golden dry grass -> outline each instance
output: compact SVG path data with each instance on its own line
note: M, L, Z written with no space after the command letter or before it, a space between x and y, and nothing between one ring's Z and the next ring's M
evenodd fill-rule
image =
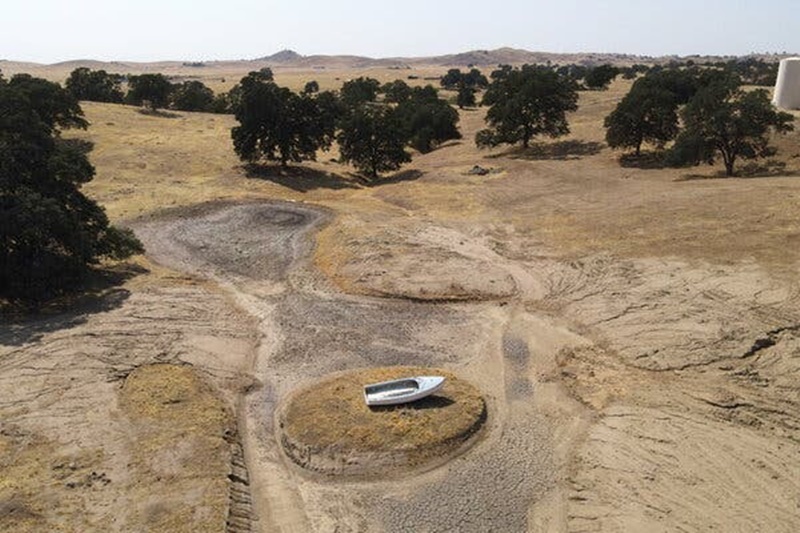
M371 452L419 452L453 441L463 441L466 435L472 435L482 423L485 416L485 402L477 389L449 372L438 369L407 367L367 369L340 375L294 393L282 410L281 425L283 434L293 441L317 450L333 448L344 454L350 451ZM417 375L446 375L444 389L435 395L411 404L388 407L370 408L364 403L363 388L366 384Z
M0 429L0 530L7 531L37 533L41 531L80 531L98 527L104 528L110 526L109 520L99 523L89 523L84 515L87 503L82 493L83 487L90 487L93 471L103 459L101 451L89 449L64 455L57 443L50 442L36 435L22 432L10 426L5 426ZM74 487L74 490L63 490L64 487Z
M367 188L349 176L353 169L331 161L336 152L318 154L319 162L302 165L310 170L299 186L292 186L292 175L280 179L248 178L232 150L230 128L236 123L230 116L184 113L173 119L142 115L132 107L87 103L82 104L92 125L87 132L69 132L95 142L91 158L97 169L97 178L85 188L118 220L150 213L161 209L217 199L262 198L309 201L327 206L341 214L318 237L317 264L333 277L340 276L341 266L370 250L379 254L387 231L404 222L428 218L458 224L489 223L497 227L514 227L517 234L535 235L553 250L572 255L594 252L609 252L623 256L674 256L724 262L755 259L776 271L784 271L800 260L800 226L796 212L800 180L792 177L800 172L800 131L776 138L778 160L786 164L784 176L716 179L720 167L699 167L688 169L646 169L620 166L619 153L604 147L603 119L629 89L631 82L619 80L607 91L581 93L579 110L570 116L572 133L565 139L545 140L529 154L506 146L485 152L474 147L473 136L483 125L483 109L460 111L463 141L453 142L427 155L418 155L407 169L421 172L420 178ZM313 176L334 175L356 187L335 188ZM475 163L499 171L486 177L464 175ZM331 71L331 85L364 73L352 71ZM303 84L307 73L293 73L295 85ZM687 174L715 178L685 181ZM405 71L386 71L389 78L405 75Z
M436 82L432 80L443 73L443 67L421 65L410 69L395 69L384 67L378 67L342 69L335 66L317 68L272 66L276 82L297 91L301 90L308 81L318 81L321 90L336 89L345 81L363 76L376 79L383 83L401 79L414 87ZM175 83L190 80L201 81L217 93L229 90L251 71L260 69L264 63L241 61L220 65L211 65L204 67L192 67L174 63L126 64L111 64L99 66L88 63L83 64L92 69L102 68L111 73L125 74L162 73ZM8 77L18 73L26 73L52 81L63 84L78 64L66 64L46 65L24 64L8 64L4 66L4 74Z
M795 212L800 185L800 131L776 138L777 160L787 164L783 176L718 179L719 166L685 169L646 169L620 166L619 153L604 147L603 119L629 89L631 82L619 80L607 91L581 93L579 110L570 116L572 133L565 139L542 141L542 146L527 154L506 146L485 152L474 147L474 133L483 127L483 110L461 110L462 141L453 142L425 156L417 154L407 169L421 172L421 178L366 188L350 177L351 168L331 161L336 152L319 154L319 162L302 165L310 170L301 187L293 187L291 175L282 179L248 178L232 150L229 131L235 122L230 116L184 113L174 119L146 116L133 107L83 103L92 127L86 132L69 132L96 142L91 158L99 174L86 188L117 220L142 215L165 208L218 199L257 198L300 200L326 205L341 214L318 236L317 264L333 277L341 277L342 265L356 260L368 250L381 254L387 231L404 222L428 218L457 224L488 223L543 240L550 249L570 255L605 251L623 256L674 256L711 261L755 260L776 271L784 271L800 260L800 224ZM309 72L277 71L279 82L302 86ZM313 176L332 174L356 187L334 188ZM330 86L366 72L328 71ZM464 175L475 164L494 168L499 172L486 176ZM387 79L407 75L406 71L386 71ZM711 178L685 181L687 174Z
M137 368L128 376L120 393L120 408L130 422L135 441L131 451L131 461L128 467L135 482L129 492L139 503L132 517L132 523L147 525L148 531L163 532L222 531L226 522L229 500L228 481L223 473L229 471L231 458L230 445L224 437L235 430L235 419L225 403L197 373L192 367L158 364Z

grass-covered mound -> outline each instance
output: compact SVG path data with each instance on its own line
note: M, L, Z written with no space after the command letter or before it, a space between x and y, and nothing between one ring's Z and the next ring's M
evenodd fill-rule
M288 457L304 468L326 474L368 477L392 470L412 469L443 458L457 451L479 431L486 419L486 406L479 390L451 373L437 369L412 367L391 367L359 370L329 378L291 395L283 405L279 415L279 438ZM363 388L366 384L416 375L445 375L447 379L442 391L411 404L370 408L364 403Z

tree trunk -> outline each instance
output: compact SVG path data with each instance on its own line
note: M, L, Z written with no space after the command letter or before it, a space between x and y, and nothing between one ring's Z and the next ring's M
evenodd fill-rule
M377 168L378 164L377 160L373 159L370 166L371 166L369 174L369 177L373 180L377 179L378 175L378 171Z
M731 178L734 174L734 167L736 156L736 154L721 150L726 171L726 175Z
M642 141L639 141L636 146L635 156L638 158L641 154L641 149Z

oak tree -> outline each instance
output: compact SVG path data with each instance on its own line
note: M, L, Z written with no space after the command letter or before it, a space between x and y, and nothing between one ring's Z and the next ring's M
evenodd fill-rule
M354 109L342 120L341 128L337 136L342 161L351 163L360 171L375 179L380 173L398 169L402 164L411 160L410 155L404 149L407 139L401 122L394 108L385 105L365 104Z
M215 98L214 92L208 87L200 81L193 80L174 85L171 94L171 108L183 111L193 111L197 112L212 111L214 106Z
M721 157L727 176L733 176L737 159L752 159L766 157L775 153L769 142L771 132L784 133L792 130L794 117L788 113L777 111L771 103L766 90L745 91L733 83L715 83L700 89L681 113L685 128L676 141L676 150L693 156L694 162L713 162L717 156Z
M242 160L253 162L261 160L278 161L285 167L288 163L315 159L317 150L329 148L334 138L336 122L338 118L338 104L333 94L328 92L315 95L305 94L299 95L264 78L258 73L251 73L240 82L240 97L233 112L240 125L233 128L231 132L235 151Z
M163 74L158 73L156 74L145 74L129 77L129 84L128 101L135 105L147 105L154 111L158 109L167 107L173 86Z
M483 98L482 105L490 106L486 118L489 128L480 131L476 136L476 143L481 147L520 143L527 149L532 138L539 135L554 137L566 135L569 131L566 113L577 109L578 93L575 81L546 67L533 65L525 65L520 68L504 66L492 73L492 81Z
M605 118L604 125L606 129L606 141L611 148L633 148L636 155L640 156L642 144L646 142L661 147L676 137L678 130L677 98L674 93L647 78L641 78L635 82L628 94L621 100L613 112Z
M94 71L83 66L72 71L65 84L66 89L78 100L100 102L121 103L124 98L124 94L121 87L124 77L118 74L110 74L103 70L98 70Z
M77 288L83 275L103 258L119 259L142 251L142 246L130 231L111 226L103 209L80 191L81 186L93 178L95 170L88 161L86 144L61 138L60 131L69 128L86 128L88 124L78 103L70 93L54 83L24 75L18 75L7 81L0 78L0 297L15 301L39 302L52 296Z
M459 116L457 111L451 107L449 103L439 97L436 89L429 85L422 88L417 87L410 91L410 96L397 106L396 113L411 146L422 153L427 153L443 142L454 139L460 139L461 135L457 127Z

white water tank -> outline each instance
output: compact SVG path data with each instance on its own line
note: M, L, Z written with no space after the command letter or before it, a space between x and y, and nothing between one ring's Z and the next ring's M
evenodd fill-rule
M773 104L777 107L785 109L800 109L800 57L786 58L780 62L779 68L773 100Z

